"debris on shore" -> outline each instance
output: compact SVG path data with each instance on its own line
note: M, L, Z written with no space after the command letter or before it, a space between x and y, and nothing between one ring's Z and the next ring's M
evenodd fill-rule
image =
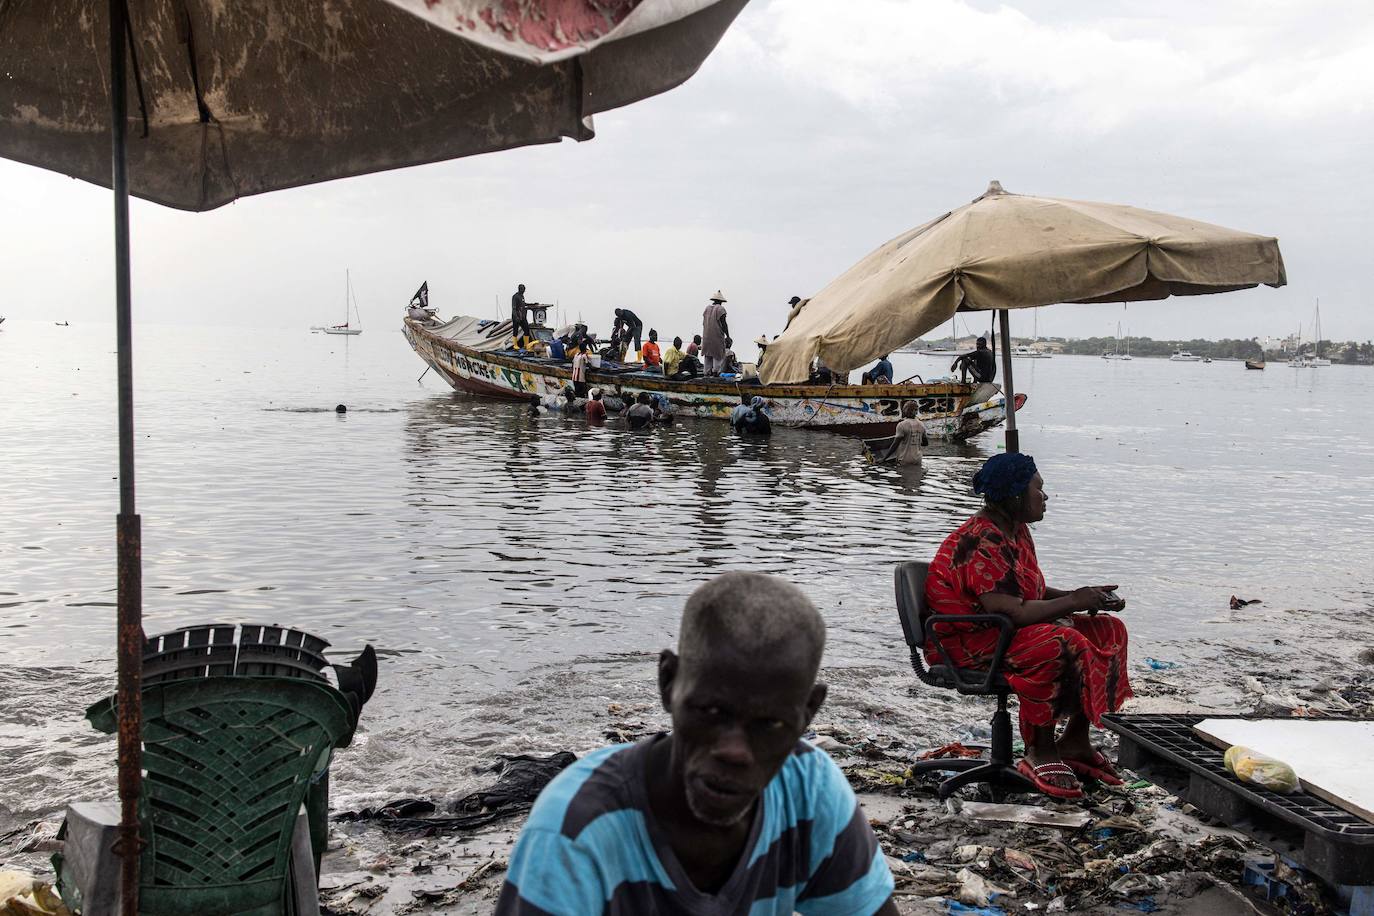
M920 758L969 756L988 740L984 704L918 687L920 704L887 707L868 699L837 703L807 738L835 759L860 797L896 879L898 910L908 914L1118 913L1134 911L1194 916L1276 912L1250 884L1257 873L1283 885L1283 911L1317 916L1337 912L1327 890L1264 847L1208 818L1165 789L1128 772L1122 787L1093 786L1081 802L1059 804L1043 796L1017 794L990 805L976 788L946 802L936 797L940 774L914 775L910 765ZM414 795L335 812L321 876L321 912L329 916L369 916L489 914L500 889L508 858L530 805L543 785L576 757L571 750L496 756L482 787L455 797ZM1237 707L1268 715L1319 716L1328 715L1374 716L1374 679L1357 672L1303 683L1295 676L1254 669L1236 680ZM585 734L576 756L605 742L635 741L667 727L657 703L610 701ZM0 862L40 874L54 846L58 818L44 817L0 837ZM1139 708L1197 705L1185 671L1146 669L1136 680ZM871 678L866 669L834 673L830 680Z

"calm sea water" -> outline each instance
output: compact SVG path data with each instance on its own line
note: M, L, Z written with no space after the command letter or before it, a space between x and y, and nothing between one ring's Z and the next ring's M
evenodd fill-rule
M919 474L867 466L854 439L781 429L768 441L739 441L720 422L690 421L642 434L555 417L528 418L521 406L457 395L428 375L397 331L373 328L357 339L225 328L139 327L137 337L139 503L144 529L146 630L153 632L205 621L281 622L323 634L343 656L369 642L383 655L381 680L356 747L338 758L338 797L456 789L472 781L471 765L498 751L589 747L616 716L651 717L653 653L673 643L680 604L695 585L725 569L754 569L790 577L813 597L831 624L827 658L835 713L863 716L894 710L916 729L922 721L890 602L893 563L926 556L977 504L968 482L983 459L1000 449L1000 431L963 446L935 446ZM1134 655L1175 658L1223 692L1255 658L1299 666L1319 655L1338 665L1374 641L1368 615L1374 612L1374 371L1358 368L1244 370L1240 364L1066 358L1016 362L1024 450L1037 457L1052 500L1035 536L1051 583L1117 582L1128 601ZM84 707L112 690L116 479L112 328L8 322L0 334L0 828L109 789L112 745L80 720ZM896 354L899 373L939 374L940 360ZM1226 610L1231 593L1265 600L1245 613Z

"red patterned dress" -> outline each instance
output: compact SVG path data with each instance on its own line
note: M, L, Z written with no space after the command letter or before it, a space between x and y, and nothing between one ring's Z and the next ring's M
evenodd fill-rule
M1018 697L1021 730L1024 739L1032 727L1049 725L1079 708L1098 727L1103 713L1116 710L1132 694L1127 675L1127 633L1124 624L1115 616L1076 614L1058 620L1018 628L1005 657L1004 675ZM926 596L930 614L984 614L978 598L985 593L1002 593L1029 601L1044 599L1045 585L1028 527L1021 523L1010 540L990 519L975 515L947 537L937 552L927 577ZM933 627L957 667L984 668L996 649L999 628L983 623L943 623ZM925 652L929 663L944 664L929 641Z

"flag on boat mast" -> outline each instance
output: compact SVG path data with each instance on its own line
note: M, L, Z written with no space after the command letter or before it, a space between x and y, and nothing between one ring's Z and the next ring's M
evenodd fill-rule
M428 308L428 285L426 280L413 296L409 303L410 308L418 305L421 308Z

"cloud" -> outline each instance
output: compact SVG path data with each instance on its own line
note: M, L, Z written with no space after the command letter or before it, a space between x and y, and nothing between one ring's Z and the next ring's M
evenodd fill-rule
M426 278L444 310L490 314L523 281L541 298L595 317L627 304L665 333L691 333L709 291L725 287L738 338L778 332L788 296L812 293L888 238L974 197L995 177L1011 191L1129 203L1281 237L1291 286L1131 308L1132 329L1157 336L1242 336L1287 331L1309 317L1318 295L1329 334L1363 339L1374 333L1374 311L1367 308L1366 248L1374 202L1365 177L1374 134L1367 110L1374 93L1374 24L1366 0L1126 0L1108 5L1088 0L753 0L696 77L671 92L598 117L595 140L518 150L285 191L196 216L134 204L135 290L139 320L305 327L332 316L344 267L350 267L368 326L380 327ZM47 309L57 281L71 320L110 314L109 192L16 164L0 163L6 218L0 221L0 305L15 319ZM1098 333L1118 316L1086 307L1041 310L1044 334Z
M1311 30L1310 19L1322 15L1309 4L1157 4L1152 15L1127 18L1036 18L1037 4L981 8L961 0L852 0L840 5L826 0L774 0L767 15L747 21L753 40L795 81L816 92L829 93L882 119L941 111L963 123L961 111L988 118L1038 119L1052 127L1103 134L1142 119L1165 116L1186 121L1260 117L1269 120L1364 110L1374 87L1374 66L1369 65L1371 26L1367 16L1343 34L1328 29L1318 47L1290 40Z

